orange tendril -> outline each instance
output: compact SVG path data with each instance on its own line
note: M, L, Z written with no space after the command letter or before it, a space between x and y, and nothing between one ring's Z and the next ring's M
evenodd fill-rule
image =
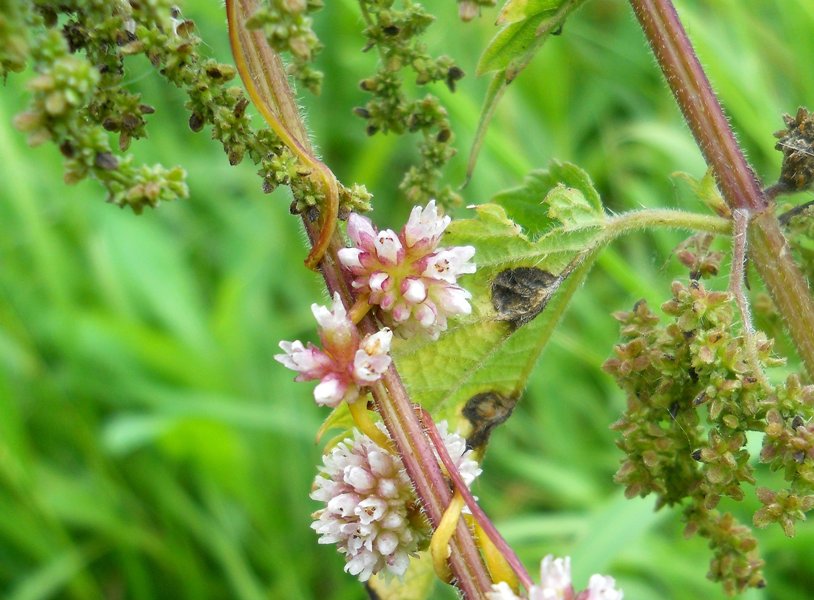
M336 228L339 208L339 193L337 181L331 170L306 148L307 140L284 76L277 82L269 78L282 69L282 64L277 56L271 49L262 34L246 30L244 24L246 10L238 11L238 4L253 4L238 0L226 0L226 7L230 42L235 64L251 100L267 123L282 142L311 172L310 176L320 178L325 199L322 212L322 225L304 264L310 269L316 270L327 250ZM295 136L285 124L286 120L293 121L301 135L302 141ZM258 83L262 86L265 94L258 89Z

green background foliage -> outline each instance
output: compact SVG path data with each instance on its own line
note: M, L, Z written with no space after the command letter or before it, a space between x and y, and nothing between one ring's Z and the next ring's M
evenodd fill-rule
M278 340L312 336L311 302L325 300L319 279L301 267L307 250L284 189L263 197L259 179L247 162L233 169L206 131L192 134L179 91L167 88L146 62L129 63L129 84L158 110L148 118L150 138L130 147L142 161L183 165L189 172L190 198L137 216L104 203L104 192L92 181L69 187L62 182L59 151L48 145L31 150L10 121L28 102L21 76L12 74L0 94L0 593L15 600L47 598L364 598L360 585L341 571L342 560L332 547L317 546L308 516L317 506L306 498L320 453L313 437L325 413L313 405L308 389L272 360ZM623 395L600 369L618 334L609 312L628 308L641 297L655 307L668 298L670 278L683 275L669 255L680 233L631 235L603 253L546 349L512 418L494 434L476 495L532 571L545 553L572 555L577 587L594 571L611 572L631 599L723 597L720 588L704 579L709 558L703 540L682 538L677 512L652 512L651 500L626 501L611 479L620 458L609 427L624 407ZM687 185L669 177L674 170L701 176L705 168L624 1L594 0L573 16L508 90L488 132L473 180L463 193L465 203L482 203L556 157L588 170L609 209L697 206ZM682 0L678 8L758 174L772 182L780 168L771 133L782 126L780 115L814 99L814 79L808 76L814 48L814 5L808 0ZM317 61L326 74L321 98L302 97L309 124L325 159L344 183L363 182L376 197L374 217L381 226L397 227L410 209L395 187L413 158L413 142L390 136L365 137L364 122L350 112L366 100L356 83L374 70L376 56L361 53L360 19L354 1L327 2L314 24L326 48ZM461 151L453 161L449 183L463 182L467 155L489 79L473 77L479 53L494 33L495 10L467 26L459 22L452 2L430 6L440 20L427 34L432 49L455 56L468 75L452 95L439 83L436 92L447 104ZM769 587L746 598L807 598L814 587L814 528L802 523L791 541L776 527L759 532ZM224 16L218 3L191 1L182 7L218 60L229 61ZM745 515L759 504L747 494ZM723 274L711 283L722 290L728 282Z

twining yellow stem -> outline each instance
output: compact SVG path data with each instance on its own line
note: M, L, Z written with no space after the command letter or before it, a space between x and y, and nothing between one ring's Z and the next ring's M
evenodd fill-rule
M380 447L386 449L391 447L392 443L385 433L379 429L371 418L364 399L358 399L354 402L348 403L348 407L357 429L366 435Z
M365 294L358 297L348 313L349 317L354 324L358 324L366 315L372 307L368 301L369 295Z
M450 552L449 543L455 530L465 502L460 492L456 491L432 536L429 547L436 575L443 581L449 583L452 577L448 562Z
M339 205L339 194L337 181L330 169L313 155L305 146L307 139L297 139L273 108L276 104L272 85L264 86L266 94L261 94L254 80L262 75L274 76L269 65L261 57L261 51L255 46L267 43L261 34L248 35L244 24L246 15L239 14L238 9L239 0L226 0L226 7L230 42L235 64L250 98L267 123L280 139L314 175L320 178L325 198L321 213L323 221L320 231L305 262L308 268L315 270L325 254L337 225ZM288 117L299 119L295 114ZM268 52L263 55L273 56Z
M447 474L452 479L455 489L455 495L460 496L471 512L472 516L480 525L483 533L489 537L495 548L499 550L525 588L531 590L533 583L528 573L514 551L510 548L475 500L451 458L437 429L430 415L423 407L417 405L413 408L418 414L427 434L435 447L437 454L443 464ZM493 581L489 576L489 582Z
M473 517L471 520L474 524L475 538L477 543L481 549L482 555L486 564L493 581L497 583L502 581L507 583L516 593L519 591L519 581L513 569L503 555L498 549L478 522Z

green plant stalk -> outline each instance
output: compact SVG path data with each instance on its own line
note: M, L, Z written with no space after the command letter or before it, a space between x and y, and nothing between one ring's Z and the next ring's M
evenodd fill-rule
M602 227L602 231L594 243L574 259L566 269L569 273L564 278L555 298L547 305L546 311L555 323L561 319L570 303L571 298L580 287L602 250L620 236L640 230L659 227L671 229L683 229L727 235L731 233L732 225L731 220L715 216L669 209L644 209L620 214L595 225ZM527 369L520 378L525 381L548 340L541 338L537 345L538 351L529 359ZM553 326L544 336L549 337L553 331Z
M670 88L708 164L712 169L721 192L730 209L747 209L752 217L749 228L750 256L785 323L809 376L814 377L814 300L802 274L793 260L790 250L758 180L740 148L677 14L671 0L630 0L631 5Z
M608 219L603 231L599 244L604 245L624 234L640 229L660 227L674 229L682 229L728 235L732 230L732 222L728 219L710 215L670 209L644 209L620 214Z

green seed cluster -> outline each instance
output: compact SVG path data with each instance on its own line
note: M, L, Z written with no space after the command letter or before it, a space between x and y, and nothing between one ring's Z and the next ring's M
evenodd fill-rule
M714 234L703 232L691 236L682 242L675 250L675 256L683 265L689 269L690 278L694 280L707 278L718 274L724 256L722 252L711 248L715 238Z
M126 152L132 141L145 137L148 118L156 109L142 102L140 94L125 87L126 68L134 56L144 56L162 77L185 92L191 130L197 132L210 125L213 138L221 143L231 165L239 164L247 155L258 167L266 193L283 184L291 187L297 212L316 211L324 196L307 169L285 148L271 131L254 129L246 110L249 104L241 88L229 83L236 77L235 67L201 56L193 22L185 19L168 0L133 0L118 2L73 0L56 2L15 2L0 20L0 56L4 75L30 60L36 73L28 85L33 97L27 110L15 118L16 126L27 134L30 145L55 142L65 158L65 181L71 184L91 175L107 189L109 201L138 213L159 203L189 196L182 168L140 165ZM362 186L339 187L342 214L370 209L370 196ZM117 152L110 146L113 135L118 137Z
M814 182L814 114L802 106L793 117L787 114L783 116L786 128L773 134L779 139L775 148L783 153L783 160L779 182L775 188L779 188L779 192L796 192L810 189ZM810 282L814 281L814 205L810 202L790 208L780 216L780 221L786 228L785 232L790 245L800 259L798 263L804 271Z
M25 67L29 50L28 30L26 26L29 17L30 3L18 2L14 0L0 0L0 77L5 79L9 73L22 71Z
M153 111L151 107L140 104L133 94L125 93L118 95L107 85L113 77L121 78L121 74L99 68L90 55L72 52L66 32L76 33L78 27L69 27L70 23L61 30L54 27L43 26L32 39L30 58L37 73L27 84L33 96L28 109L15 118L16 127L28 134L29 145L35 146L50 140L56 144L65 158L65 181L71 185L91 175L102 183L108 192L108 201L121 206L128 206L138 214L147 206L155 206L160 202L188 196L184 171L178 167L167 169L160 165L138 165L130 155L117 156L111 148L108 130L118 128L122 131L119 145L122 150L128 146L130 138L143 136L143 116ZM117 23L121 32L125 22L120 18L106 19L99 33L112 32ZM29 13L30 19L44 23L44 17ZM113 114L121 116L119 121L114 127L112 119Z
M625 486L627 497L657 494L657 506L683 504L688 534L698 533L708 538L714 554L709 575L730 593L764 585L756 543L749 528L717 509L721 498L744 499L744 484L755 485L755 474L746 445L749 430L764 433L764 444L760 459L774 470L783 469L789 489L776 492L760 487L756 493L765 506L754 515L754 525L761 527L777 521L791 535L794 521L802 519L814 503L814 386L801 386L798 376L790 376L785 383L769 389L752 369L744 338L736 332L731 294L708 290L694 279L687 285L675 281L672 287L672 298L661 307L670 320L665 326L642 300L632 310L614 315L621 324L622 341L615 349L615 356L603 365L627 394L627 411L612 427L622 435L617 444L626 455L615 479ZM751 339L761 366L775 366L781 362L772 356L772 342L759 332ZM697 239L695 251L685 248L698 262L698 256L709 256L705 243Z
M378 49L381 59L377 72L360 83L361 88L372 96L363 107L359 107L353 112L366 120L368 136L378 133L420 133L419 154L421 159L407 171L399 187L411 204L423 204L432 198L446 204L458 202L460 197L448 186L441 187L442 170L455 153L452 143L454 139L447 112L436 96L429 94L419 99L410 100L404 88L403 71L409 70L414 73L416 85L421 86L441 81L454 91L456 82L465 75L449 56L432 57L419 38L435 19L419 4L408 0L401 3L404 8L396 8L394 0L363 0L361 4L367 25L364 33L367 39L365 50Z
M293 58L287 68L289 73L304 87L316 95L320 94L323 74L311 65L314 57L323 47L312 28L312 19L309 14L322 8L324 4L322 0L270 0L259 8L246 24L249 28L262 30L271 47L279 53L287 53Z
M773 134L778 138L775 148L784 154L779 183L789 191L800 191L810 188L814 182L814 113L810 113L806 108L800 107L794 116L786 114L783 118L786 128Z

